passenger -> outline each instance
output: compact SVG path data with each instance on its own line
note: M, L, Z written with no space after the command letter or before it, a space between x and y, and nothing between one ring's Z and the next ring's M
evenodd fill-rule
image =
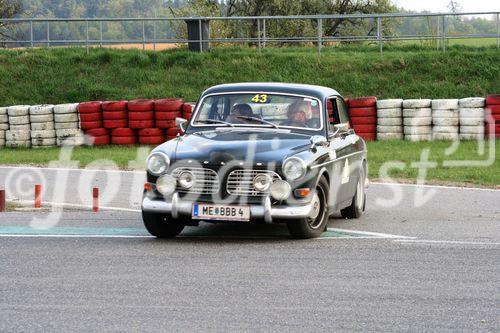
M230 114L227 118L226 121L234 124L241 124L248 123L242 119L237 118L238 116L253 117L254 117L254 115L251 107L247 104L235 104L231 109Z
M280 124L284 126L303 127L309 127L306 122L312 118L312 112L310 106L307 102L302 101L298 101L293 103L289 106L287 114L288 119Z

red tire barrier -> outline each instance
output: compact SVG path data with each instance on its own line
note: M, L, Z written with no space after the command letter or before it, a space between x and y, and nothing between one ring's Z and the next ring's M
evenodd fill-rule
M488 105L486 109L493 115L499 115L500 113L500 105Z
M85 131L100 128L102 128L102 121L95 121L83 122L84 121L80 122L80 128Z
M111 141L109 134L104 136L98 136L93 138L93 142L91 145L97 146L102 145L109 145Z
M376 139L376 134L374 133L356 133L357 135L361 137L366 141L375 141Z
M95 137L104 136L108 135L108 130L104 128L95 128L97 129L92 129L85 132L87 135Z
M496 124L495 125L493 129L495 131L492 133L495 133L497 137L500 136L500 124L498 123ZM487 123L486 128L486 129L485 133L488 134L490 133L490 127Z
M359 125L353 124L353 127L356 132L363 133L376 133L376 126L375 124L363 125Z
M174 120L178 117L182 118L183 115L182 112L155 112L155 119L158 120Z
M184 113L183 116L184 119L190 120L192 117L192 113Z
M104 128L111 129L120 128L124 128L128 126L128 120L124 119L125 120L104 120L103 123Z
M115 128L117 129L113 129L111 132L112 137L135 137L137 132L132 129L128 128Z
M111 139L112 144L121 145L132 145L137 144L137 137L135 136L113 136Z
M493 95L488 95L486 98L486 102L485 100L486 105L500 105L500 94L491 94Z
M369 117L351 117L351 121L353 125L360 125L367 124L371 125L372 124L376 124L376 117L371 116Z
M146 120L150 120L154 119L154 115L153 111L146 111L142 112L129 112L128 117L129 120L134 121Z
M357 107L355 108L351 108L349 109L349 113L351 117L366 117L370 116L375 117L377 112L376 108L374 107Z
M156 127L162 129L168 129L176 127L176 125L175 120L160 120L156 121Z
M102 103L102 110L106 112L106 111L110 112L109 111L113 112L114 111L126 111L127 109L128 101L106 101Z
M370 97L363 97L359 98L349 99L349 107L354 108L358 108L371 107L375 106L377 101L377 97L373 96L368 96Z
M182 107L182 112L185 113L192 113L193 109L193 108L192 104L188 103L184 103Z
M156 136L164 136L165 134L163 130L156 128L146 128L138 131L138 133L139 137Z
M166 99L164 99L156 100L154 104L155 111L160 112L166 112L181 111L183 107L183 103L184 103L182 99L170 98Z
M177 128L169 128L167 131L167 139L169 139L169 140L174 138L178 135L182 135L183 133L181 129Z
M139 143L141 144L152 145L156 145L164 143L166 141L164 136L146 136L144 137L139 137Z
M154 109L154 104L155 106L154 100L146 99L135 99L137 100L132 100L128 102L128 110L131 111L136 112L153 111Z
M79 104L77 108L77 109L80 114L85 113L92 113L101 112L101 106L102 102L98 101L94 101L90 102L84 102Z
M103 112L103 119L106 120L119 120L128 119L128 112L126 111L107 111Z
M152 120L129 120L129 128L134 129L155 128L154 127L155 122Z
M79 115L80 119L80 121L85 122L101 121L102 119L102 115L99 111L99 113L83 113Z

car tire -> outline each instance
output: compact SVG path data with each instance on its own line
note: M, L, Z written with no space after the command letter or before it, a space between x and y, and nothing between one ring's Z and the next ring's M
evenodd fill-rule
M142 217L145 227L150 234L158 238L174 238L181 233L185 226L183 223L176 223L176 221L169 221L169 216L164 214L150 213L142 211Z
M365 209L366 203L365 183L366 173L365 166L361 169L359 175L355 193L352 200L351 205L341 210L341 216L347 219L352 219L361 217Z
M315 197L313 200L319 205L314 218L310 217L294 220L290 220L286 222L289 232L293 238L300 239L305 239L316 238L320 236L326 228L329 218L328 205L329 185L327 181L324 177L321 177L316 188Z

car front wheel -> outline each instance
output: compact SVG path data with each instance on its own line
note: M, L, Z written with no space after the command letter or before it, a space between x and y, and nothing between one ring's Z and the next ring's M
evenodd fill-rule
M322 176L316 187L312 202L312 210L309 216L303 219L287 221L287 226L292 237L300 239L306 239L319 237L325 229L328 221L328 200L329 186L327 180Z
M180 234L186 225L180 221L172 220L170 216L165 214L151 213L146 212L142 211L142 218L145 226L147 230L150 234L159 238L174 238Z
M355 193L350 206L345 208L341 210L342 217L349 219L358 218L362 215L365 209L366 199L365 188L366 172L364 167L362 167L359 175Z

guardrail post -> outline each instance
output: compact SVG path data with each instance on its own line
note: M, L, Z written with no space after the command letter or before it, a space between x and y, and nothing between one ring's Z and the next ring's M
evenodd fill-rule
M380 53L382 56L383 52L383 48L382 33L382 21L381 17L377 17L377 38L379 46Z
M258 19L257 22L257 28L258 32L257 30L258 42L258 50L260 55L261 51L261 30L260 19Z
M90 21L86 20L86 51L88 54L89 50L89 22Z
M444 53L446 50L446 19L444 15L442 17L442 49Z
M5 212L6 210L6 200L5 189L0 189L0 212Z
M144 52L145 49L146 38L145 27L145 21L142 21L142 34L143 44L142 48Z
M33 25L33 21L30 21L30 45L32 49L34 46L34 40Z
M203 40L202 27L202 23L201 19L198 20L199 30L199 41L200 51L202 54L203 50Z
M323 35L322 26L322 20L320 17L317 21L318 31L318 55L322 54L321 53L322 43L322 33Z
M262 26L263 30L263 48L267 47L266 46L266 19L263 19L263 28Z
M47 28L46 26L47 34L47 47L50 47L50 21L47 21Z
M100 21L100 47L104 46L103 45L103 23L104 22Z

